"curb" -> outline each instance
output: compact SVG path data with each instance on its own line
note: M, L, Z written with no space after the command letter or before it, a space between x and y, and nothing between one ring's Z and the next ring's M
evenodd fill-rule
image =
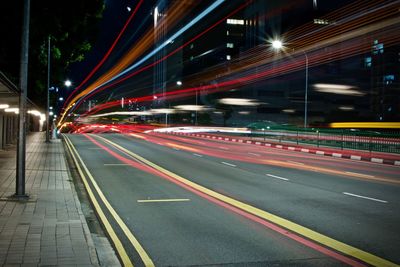
M352 155L351 151L347 151L342 150L341 153L334 152L325 150L318 148L307 148L296 145L290 145L278 144L260 141L248 140L238 137L234 138L230 137L225 137L207 134L188 133L174 132L163 132L167 134L188 136L192 136L211 139L225 141L257 145L280 149L283 149L298 152L308 153L339 158L349 159L361 161L365 161L375 163L385 164L389 165L400 166L400 160L382 158L363 155ZM348 153L342 153L346 152Z

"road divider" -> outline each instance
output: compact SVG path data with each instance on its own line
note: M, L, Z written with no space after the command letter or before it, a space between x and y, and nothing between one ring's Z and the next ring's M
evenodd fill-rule
M123 147L101 136L93 135L97 138L119 150L123 153L147 166L152 168L161 173L163 177L210 201L233 211L243 216L261 224L289 238L305 245L337 260L353 266L367 266L363 263L376 266L399 266L394 263L362 250L339 241L283 218L219 193L202 186L180 176L158 165Z

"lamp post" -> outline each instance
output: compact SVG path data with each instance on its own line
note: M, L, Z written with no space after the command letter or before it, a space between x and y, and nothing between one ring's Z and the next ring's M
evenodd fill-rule
M308 124L307 118L308 112L308 57L306 53L302 50L303 53L305 57L305 94L304 101L305 99L304 108L304 128L307 128Z
M305 57L305 86L304 105L304 128L307 128L308 124L308 72L309 62L307 54L305 51L301 50ZM278 40L274 40L273 42L272 40L272 47L277 50L281 50L283 46L283 45L282 41Z
M50 142L49 137L49 100L50 82L50 61L51 51L50 53L51 47L51 40L49 35L48 37L48 51L47 60L48 66L47 79L47 91L46 110L46 141L44 142L48 143Z

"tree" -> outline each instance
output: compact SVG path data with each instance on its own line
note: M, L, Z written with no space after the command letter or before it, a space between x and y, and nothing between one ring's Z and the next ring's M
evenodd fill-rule
M52 54L51 63L51 76L52 82L56 83L62 80L65 76L71 63L83 60L87 52L91 49L92 45L96 38L97 28L104 10L104 0L77 0L61 1L41 0L39 1L31 1L31 10L30 33L29 68L28 97L39 105L44 106L46 97L47 77L47 44L48 36L51 36L51 50ZM0 35L2 39L0 51L0 70L4 72L14 82L18 85L19 75L19 66L22 18L22 5L23 1L1 1L0 8Z

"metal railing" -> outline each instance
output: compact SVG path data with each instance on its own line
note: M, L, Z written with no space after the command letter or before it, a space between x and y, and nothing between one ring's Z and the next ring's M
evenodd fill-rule
M394 153L400 154L400 132L379 132L362 130L346 129L334 129L312 128L276 128L272 129L252 129L249 137L278 142L287 142L299 144L306 144L316 146L333 147L343 149L351 149L381 152Z

